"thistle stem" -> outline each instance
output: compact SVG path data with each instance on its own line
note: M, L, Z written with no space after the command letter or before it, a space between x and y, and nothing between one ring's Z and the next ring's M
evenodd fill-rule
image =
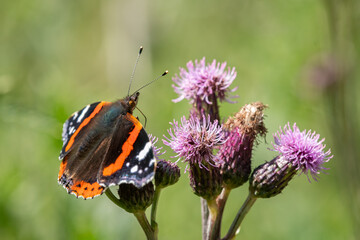
M218 120L216 121L220 122L219 108L218 106L217 97L215 93L211 96L212 101L213 105L212 103L210 107L209 108L209 113L211 117L212 123L214 120Z
M142 212L138 212L134 213L134 215L137 219L142 228L145 233L148 240L157 240L157 236L149 223L147 219L144 211L140 211Z
M217 224L218 219L218 215L219 211L218 207L216 203L216 199L212 200L208 200L207 203L209 210L210 215L209 216L207 230L207 239L214 240L218 239L218 229L215 228L215 226L219 224Z
M223 188L222 192L217 199L216 204L217 202L218 212L215 221L212 231L213 237L212 239L220 239L221 229L222 218L226 202L231 191L231 189L227 188Z
M157 207L160 195L162 188L158 187L156 187L155 190L154 199L152 204L151 213L151 226L157 234L158 230L158 226L156 220Z
M139 212L133 213L136 218L144 231L146 235L148 240L157 240L157 227L155 231L150 225L147 219L144 211ZM109 188L105 191L106 196L115 204L121 208L124 208L120 201L115 196Z
M201 200L201 206L202 224L202 238L203 240L207 240L207 233L208 225L209 211L206 200L202 198L200 198Z
M105 192L106 196L115 204L121 208L124 208L122 204L115 196L110 189L111 188L107 188Z
M258 198L254 197L250 192L247 198L243 204L241 208L237 214L232 224L229 229L228 233L226 235L222 240L227 240L234 239L241 224L244 218L251 208L257 199Z

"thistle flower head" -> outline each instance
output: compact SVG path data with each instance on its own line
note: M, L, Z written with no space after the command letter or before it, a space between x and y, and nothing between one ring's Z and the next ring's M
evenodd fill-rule
M214 95L222 101L225 100L230 101L227 94L236 90L238 88L230 89L229 88L236 76L235 68L228 67L226 71L226 62L220 63L215 60L210 64L205 65L205 56L201 61L195 60L195 65L191 60L187 64L187 70L183 68L180 68L180 74L173 77L174 84L173 87L175 92L179 94L178 98L173 100L174 102L178 102L184 99L190 100L190 103L194 103L200 100L201 101L211 105L213 96Z
M284 128L279 130L274 136L275 143L273 145L275 151L279 152L281 156L291 163L296 169L301 171L306 174L310 173L314 180L317 180L317 175L321 172L327 168L323 167L324 163L329 161L332 157L330 149L325 152L324 150L326 146L322 144L325 139L319 140L320 135L315 132L307 131L305 130L301 132L295 123L291 129L289 122Z
M176 157L182 158L184 162L191 164L198 164L201 168L208 164L214 166L218 164L218 160L213 153L213 149L226 141L224 131L223 133L222 128L215 119L214 123L210 121L210 116L199 118L194 115L191 115L188 120L183 116L180 124L176 121L169 123L173 126L168 131L170 138L164 136L163 143L172 148L175 153L177 153Z

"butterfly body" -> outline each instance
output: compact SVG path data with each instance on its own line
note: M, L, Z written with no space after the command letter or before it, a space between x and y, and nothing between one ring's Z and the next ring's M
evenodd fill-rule
M101 194L107 187L124 183L130 183L140 188L153 179L156 163L149 138L138 119L132 115L133 111L136 106L139 94L137 91L136 93L119 101L111 102L98 102L88 105L79 111L74 113L64 124L62 136L63 146L59 158L62 161L58 177L58 182L65 187L68 192L85 199L92 198Z

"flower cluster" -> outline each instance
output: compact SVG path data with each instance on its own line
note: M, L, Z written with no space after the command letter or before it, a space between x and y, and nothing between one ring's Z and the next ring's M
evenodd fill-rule
M195 194L204 199L207 204L202 203L203 229L203 239L220 239L220 225L224 208L230 191L249 181L249 196L240 210L224 239L233 239L244 217L256 199L273 197L282 192L297 172L308 173L316 180L319 173L326 169L323 164L332 158L330 150L325 151L324 139L320 140L320 136L314 132L308 131L302 131L294 124L292 130L289 124L274 135L273 151L277 151L279 155L272 160L257 167L251 172L251 161L253 148L258 144L257 136L265 137L267 130L264 124L264 110L268 107L260 102L248 104L241 108L239 112L229 118L224 125L219 125L220 119L218 101L229 100L228 93L237 90L229 88L236 76L235 68L225 71L226 63L221 64L214 61L206 66L204 57L199 63L196 59L195 64L191 61L187 63L187 70L180 68L180 75L175 75L173 88L179 97L172 101L177 102L186 99L193 105L188 120L184 115L181 119L181 124L174 120L172 127L168 131L169 137L164 136L164 144L172 148L178 158L183 159L190 168L190 184Z

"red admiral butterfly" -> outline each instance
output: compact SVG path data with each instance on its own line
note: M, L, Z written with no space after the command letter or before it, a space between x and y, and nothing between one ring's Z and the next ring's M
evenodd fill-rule
M142 187L153 179L156 163L150 141L147 134L139 120L132 115L138 101L139 93L137 90L134 94L123 99L113 102L98 102L91 104L76 112L64 123L62 135L63 145L59 158L61 161L60 170L58 176L58 181L68 192L85 199L90 199L103 193L106 188L113 185L118 185L122 183L129 183L134 185L138 188ZM142 47L138 55L140 56ZM162 76L168 73L166 71Z

